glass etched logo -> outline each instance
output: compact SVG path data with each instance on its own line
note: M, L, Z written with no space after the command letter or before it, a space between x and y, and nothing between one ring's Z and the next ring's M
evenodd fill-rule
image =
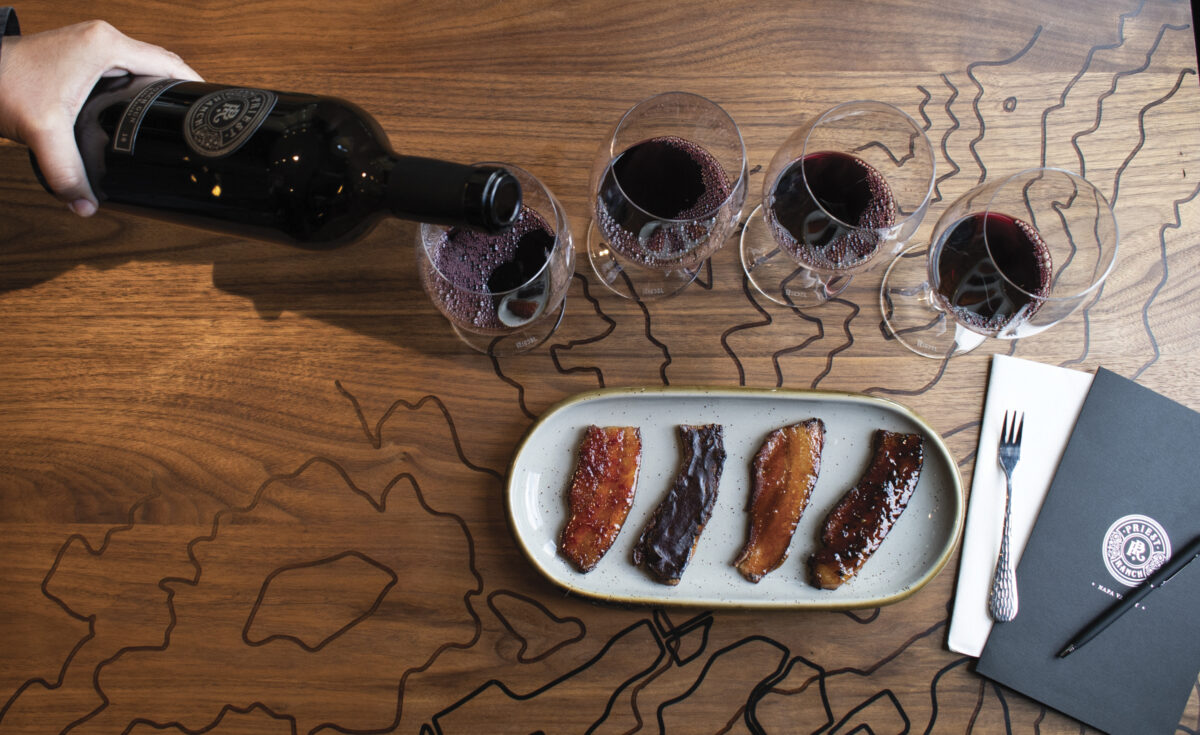
M192 104L184 120L184 132L188 145L198 154L208 157L221 157L234 152L259 128L276 103L277 98L274 93L262 90L233 88L222 90L205 95Z

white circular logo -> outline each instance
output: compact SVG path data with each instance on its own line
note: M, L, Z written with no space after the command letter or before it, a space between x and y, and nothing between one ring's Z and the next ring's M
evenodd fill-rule
M227 155L235 151L256 131L273 109L278 97L273 92L255 89L229 88L207 94L191 104L185 118L183 132L188 145L199 155L213 158Z
M1134 587L1140 584L1171 557L1170 541L1163 527L1152 518L1137 513L1120 518L1112 524L1104 536L1102 552L1106 567L1114 579L1129 587Z

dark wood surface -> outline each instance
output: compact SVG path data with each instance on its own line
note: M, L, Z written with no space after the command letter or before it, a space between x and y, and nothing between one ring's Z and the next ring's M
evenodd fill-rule
M893 398L921 413L945 437L969 485L991 352L1091 370L1102 365L1200 410L1200 247L1200 92L1189 4L1127 0L842 3L558 2L199 2L30 0L18 6L25 33L101 16L131 35L175 49L210 81L346 96L376 115L398 150L460 160L508 160L535 172L562 200L582 243L592 157L615 119L637 99L678 88L713 98L739 122L750 154L752 198L774 149L807 117L845 99L872 98L896 104L924 123L939 155L936 199L916 238L927 237L944 205L979 182L1042 163L1084 172L1114 203L1122 237L1118 263L1100 298L1046 334L943 362L914 357L881 335L877 273L859 279L840 300L800 314L751 293L732 245L719 250L697 283L675 299L641 306L605 293L581 256L562 325L549 346L519 358L492 360L462 347L422 292L414 273L414 225L390 221L353 246L317 253L221 236L106 211L82 221L39 189L20 146L0 148L0 733L581 732L1079 732L1081 725L980 677L944 645L958 557L920 593L891 607L850 612L740 612L602 605L566 595L528 566L508 530L503 475L521 433L556 400L602 386L710 384L846 390ZM1200 697L1193 691L1178 732L1200 729Z

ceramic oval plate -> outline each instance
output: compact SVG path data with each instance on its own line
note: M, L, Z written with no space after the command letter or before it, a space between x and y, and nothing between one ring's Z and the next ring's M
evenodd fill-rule
M667 387L601 390L574 396L552 407L529 429L514 455L508 475L507 506L513 533L531 563L550 579L573 593L623 603L830 609L879 606L902 600L930 581L948 561L962 530L965 504L961 477L941 437L918 415L894 402L864 395L814 391ZM835 590L819 590L806 582L806 560L818 546L819 532L829 509L858 481L872 457L872 433L879 429L920 433L926 438L924 467L908 506L883 543L855 577ZM813 417L824 420L826 433L821 469L808 506L795 532L787 561L756 584L744 579L732 564L747 539L752 459L770 431ZM642 466L632 509L612 548L590 573L581 573L558 554L558 542L568 515L567 495L576 464L577 449L588 425L639 426L642 438ZM677 425L722 424L727 457L713 512L678 586L658 583L632 562L632 550L649 517L672 484L681 458Z

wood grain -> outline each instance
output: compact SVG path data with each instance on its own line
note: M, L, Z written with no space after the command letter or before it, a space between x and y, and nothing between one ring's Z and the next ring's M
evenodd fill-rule
M639 306L607 293L580 257L562 326L548 345L526 356L493 360L465 349L425 297L414 274L414 225L388 221L355 245L316 254L107 212L80 221L38 187L22 147L0 143L0 687L0 733L615 732L1079 732L1080 724L975 675L970 660L944 648L957 559L920 594L890 607L849 613L720 612L601 605L563 595L527 565L510 535L503 508L504 473L519 436L554 401L598 386L715 384L849 390L889 397L915 409L945 436L969 484L991 353L1092 370L1100 364L1199 410L1200 150L1195 144L1200 95L1190 6L1165 0L1003 0L995 3L601 2L229 2L29 0L18 7L25 33L100 16L136 37L174 49L209 80L345 96L375 114L398 150L465 161L508 160L534 172L562 199L580 244L588 222L588 170L610 126L636 100L674 88L701 93L725 107L739 124L749 150L752 201L774 150L806 118L838 102L863 97L894 103L922 122L938 153L935 201L915 239L927 238L944 205L980 182L1040 164L1084 172L1113 202L1122 235L1118 266L1097 300L1046 334L942 362L911 356L881 334L875 272L823 308L799 312L769 303L749 289L732 240L680 297ZM1192 693L1179 732L1200 729L1200 695Z

